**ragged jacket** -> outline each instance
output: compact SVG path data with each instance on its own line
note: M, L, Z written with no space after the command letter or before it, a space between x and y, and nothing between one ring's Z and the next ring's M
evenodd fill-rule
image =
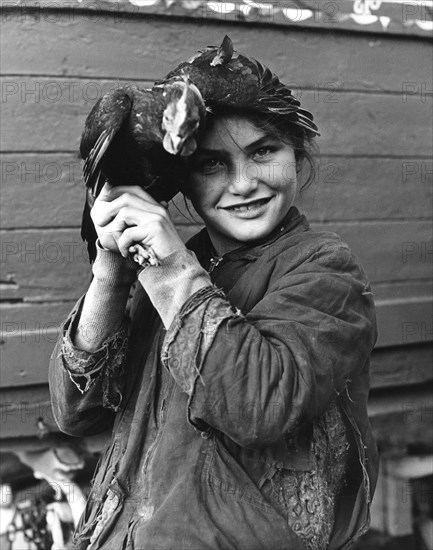
M113 427L112 442L102 455L93 483L93 488L74 538L75 549L200 550L304 550L308 547L289 525L286 517L266 497L266 487L292 472L314 473L313 425L333 402L342 414L350 446L345 484L339 497L329 549L343 549L368 529L370 504L377 478L378 460L366 408L369 386L369 356L377 336L373 301L367 278L350 248L333 232L314 232L294 207L283 221L266 239L230 252L217 262L211 261L212 245L205 229L188 243L190 257L210 273L211 282L186 300L167 331L146 293L139 284L133 301L126 354L118 352L114 366L108 352L98 360L100 371L81 392L69 369L64 344L80 313L81 299L65 323L50 364L50 386L55 417L62 431L78 436L94 434Z

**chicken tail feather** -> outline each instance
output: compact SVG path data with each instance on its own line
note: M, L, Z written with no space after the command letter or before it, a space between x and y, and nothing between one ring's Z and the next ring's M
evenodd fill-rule
M86 201L84 207L82 217L81 232L81 236L83 240L87 242L87 247L88 251L89 259L91 263L95 260L96 256L96 247L97 233L90 214L91 207L88 201ZM90 194L90 191L87 192Z
M90 188L94 197L98 196L100 189L98 183L100 180L100 164L102 159L113 139L115 132L111 129L102 131L84 164L83 173L86 185L86 186Z

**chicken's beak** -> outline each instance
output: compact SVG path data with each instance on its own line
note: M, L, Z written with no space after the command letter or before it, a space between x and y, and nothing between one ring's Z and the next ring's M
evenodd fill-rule
M178 154L181 150L186 139L178 135L172 135L171 138L172 145L174 150L174 154Z
M163 142L163 146L165 150L174 155L178 155L182 148L185 141L185 138L175 134L171 134L167 132L164 137Z
M180 153L181 156L189 156L193 154L196 150L197 148L197 144L196 139L192 136L188 136L185 140Z
M174 155L188 156L195 152L197 145L196 141L193 137L189 136L181 136L167 132L164 137L163 142L163 146L165 150Z

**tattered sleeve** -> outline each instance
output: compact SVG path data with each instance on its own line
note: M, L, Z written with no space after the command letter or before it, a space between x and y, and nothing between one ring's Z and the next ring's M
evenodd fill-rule
M100 348L91 353L80 350L73 345L71 336L74 332L84 298L79 300L63 325L60 337L51 356L49 371L49 382L53 410L56 421L61 430L72 435L88 435L100 432L110 427L114 419L114 414L121 402L124 371L124 362L128 339L128 323L126 319L119 330L102 344Z
M90 323L81 324L81 332L88 330L90 334L104 328L113 311L119 310L121 326L103 341L99 348L90 353L82 350L74 345L84 301L84 296L79 300L63 325L58 341L51 357L49 372L49 382L54 416L61 430L72 435L87 435L102 431L111 425L122 400L122 389L124 378L124 362L128 343L129 317L125 310L126 302L132 284L136 278L136 267L132 260L126 260L119 254L101 248L97 242L97 256L92 268L94 280L98 286L98 293L92 297L95 316Z

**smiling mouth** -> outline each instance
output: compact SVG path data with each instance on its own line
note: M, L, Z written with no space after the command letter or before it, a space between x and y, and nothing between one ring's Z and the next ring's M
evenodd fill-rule
M231 206L225 207L222 209L235 212L245 212L252 211L264 205L270 201L272 197L267 197L269 198L265 198L252 201L246 203L242 203Z

